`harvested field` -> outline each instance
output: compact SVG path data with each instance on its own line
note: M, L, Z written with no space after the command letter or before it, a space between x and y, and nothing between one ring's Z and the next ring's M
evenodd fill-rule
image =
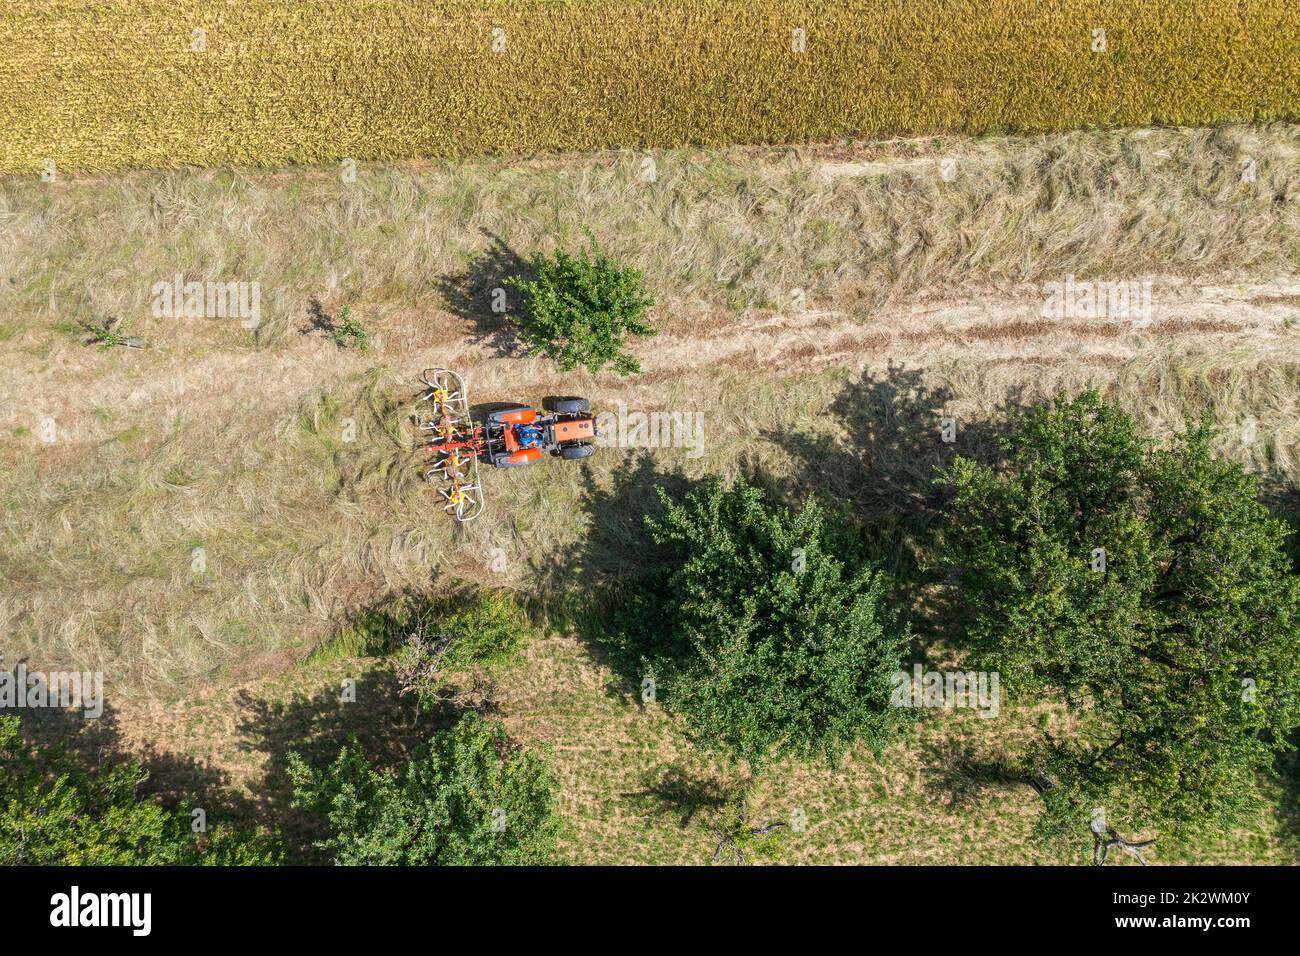
M1062 2L938 0L924 5L791 0L516 0L488 3L447 0L416 4L385 0L61 0L9 6L0 16L0 128L0 172L208 166L264 166L441 156L799 141L847 136L1036 132L1100 126L1266 122L1300 117L1300 14L1289 0L1066 0Z

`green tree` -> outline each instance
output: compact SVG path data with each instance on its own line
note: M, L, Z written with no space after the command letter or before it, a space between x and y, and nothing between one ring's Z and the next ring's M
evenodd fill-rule
M634 268L622 266L603 253L589 231L590 249L581 249L576 257L558 249L553 255L536 254L529 264L530 276L512 276L505 281L523 294L522 314L517 318L523 339L568 371L582 365L594 373L610 365L622 375L640 370L638 361L624 350L626 335L649 336L657 332L645 319L654 299L646 293L641 273Z
M955 491L943 542L968 617L967 640L981 667L999 671L1010 696L1032 703L1047 697L1063 704L1072 716L1069 732L1044 730L1027 766L1048 805L1043 822L1047 831L1072 832L1087 820L1099 834L1119 826L1191 834L1212 826L1228 828L1259 802L1257 780L1300 720L1300 587L1285 555L1287 528L1257 501L1255 480L1236 464L1214 457L1209 423L1193 424L1162 448L1144 436L1122 410L1090 391L1024 413L1005 442L1008 464L999 470L960 459L942 477Z
M62 747L32 746L22 740L18 717L0 717L0 865L242 865L279 863L282 855L276 838L264 833L245 833L219 824L202 834L192 834L190 806L170 809L140 795L148 774L136 763L120 763L93 774L81 768Z
M290 756L290 770L296 804L322 816L328 824L329 836L317 844L343 865L522 865L555 863L559 824L554 797L555 781L545 762L532 754L512 749L502 725L469 713L451 730L435 733L397 776L372 766L355 743L343 748L331 766L313 769L296 754Z
M797 514L767 507L759 490L739 480L729 487L714 477L679 501L660 491L666 511L661 519L647 519L651 539L666 550L668 571L653 608L642 609L641 618L656 628L638 638L647 678L654 681L656 700L683 717L689 734L701 743L759 768L779 755L823 756L832 761L858 740L878 751L889 740L896 712L890 708L890 690L907 638L883 604L884 576L868 568L850 574L829 542L821 507L810 499Z

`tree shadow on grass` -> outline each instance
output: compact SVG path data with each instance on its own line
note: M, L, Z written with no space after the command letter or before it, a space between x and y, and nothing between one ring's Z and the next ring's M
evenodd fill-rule
M1027 776L1019 770L1007 755L976 739L946 738L923 747L924 765L921 773L924 789L935 796L950 810L959 810L980 805L988 799L991 789L1016 784L1029 785Z
M743 791L744 785L693 774L677 764L646 771L642 779L644 789L620 794L623 798L654 813L670 814L675 817L680 828L686 829L701 811L708 812L720 810Z
M765 437L784 446L797 460L799 473L809 475L841 528L852 529L856 555L893 576L897 606L910 609L909 621L927 635L950 638L961 621L950 601L933 587L943 581L926 556L940 553L942 522L952 492L937 480L940 469L950 467L958 456L995 466L1005 459L1000 442L1015 416L1025 409L1022 389L1009 390L1001 404L972 421L957 415L951 407L956 395L947 387L930 384L923 369L891 365L882 372L867 371L844 387L828 409L837 421L837 432L771 432Z
M1293 750L1276 755L1274 765L1278 777L1264 781L1263 785L1278 794L1274 812L1278 823L1279 838L1294 860L1300 863L1300 748ZM1259 475L1258 492L1260 500L1274 515L1287 523L1292 531L1285 545L1294 573L1300 574L1300 491L1286 476L1273 473ZM1300 747L1300 731L1290 737L1292 747Z
M574 633L583 641L594 661L610 668L618 682L609 691L624 700L637 699L644 670L643 659L652 644L667 640L661 615L657 613L671 565L668 553L649 538L645 517L663 514L663 506L656 489L661 488L675 498L686 494L700 483L677 469L661 468L649 451L637 455L604 486L598 485L594 471L585 470L585 488L578 506L588 520L588 530L579 542L547 556L535 569L545 598L534 606L537 623Z
M334 662L335 678L321 678L317 688L282 699L262 699L242 691L237 699L240 713L237 729L241 751L263 755L263 775L251 788L250 815L259 822L280 827L289 863L325 862L312 843L325 837L324 821L293 807L293 788L289 773L289 756L295 752L314 767L331 765L343 746L355 740L373 768L390 772L401 770L434 733L452 727L470 710L487 716L497 713L490 676L448 671L444 675L445 700L422 706L415 693L404 693L392 657L416 631L428 633L462 601L466 585L444 589L403 588L350 611L337 622L330 640L316 650L315 663Z
M1300 574L1300 490L1282 478L1271 474L1259 475L1259 498L1274 515L1287 523L1292 531L1285 545L1295 573Z
M299 329L300 334L307 335L314 331L318 331L331 336L337 329L335 317L326 313L319 298L312 296L309 301L307 313L308 324Z
M584 489L577 506L588 520L588 530L581 540L558 553L550 555L541 570L545 581L557 584L566 582L586 588L607 584L643 573L666 560L666 552L650 540L645 518L663 515L663 506L657 490L661 488L674 498L684 495L699 484L677 468L662 468L650 451L625 456L626 464L614 473L606 486L599 485L594 470L584 469ZM601 454L618 455L617 449L604 449Z
M414 587L407 587L362 606L350 609L334 623L329 641L318 650L319 656L341 658L370 658L383 656L397 649L410 631L413 624L420 616L433 612L441 606L439 599Z
M1008 393L1001 405L974 421L958 417L951 408L956 396L949 387L930 385L923 369L890 365L884 372L867 371L844 387L828 408L840 424L840 435L772 433L767 437L784 445L800 458L808 474L815 475L818 490L833 500L849 503L860 516L875 516L883 513L934 518L945 499L942 487L934 482L938 469L950 466L958 455L991 465L1003 460L999 440L1007 433L1009 421L1025 408L1019 388Z
M207 763L184 754L159 750L151 743L132 744L126 740L114 708L106 702L99 717L87 718L81 708L26 708L0 711L0 716L19 716L20 737L30 745L45 747L62 747L76 764L88 772L100 774L115 766L128 763L138 763L149 775L140 789L141 797L155 799L171 809L185 802L206 812L209 825L224 821L235 822L249 817L251 806L247 800L232 790L229 774Z
M545 596L536 606L537 623L575 633L583 640L595 661L611 668L617 679L616 695L629 699L638 695L648 656L659 656L679 639L668 633L660 611L674 562L672 553L651 541L645 519L664 513L658 489L677 500L697 489L703 480L689 477L678 468L662 467L650 451L633 455L605 484L598 484L596 473L588 470L579 507L587 519L587 531L580 541L548 556L534 570ZM899 515L879 514L865 518L849 502L819 496L830 512L825 522L826 534L851 570L864 561L883 568L887 555L905 535ZM742 464L744 481L763 490L768 500L796 511L804 506L807 486L793 488L790 482L770 474L756 458ZM822 452L801 446L811 457L822 454L849 455L844 449ZM885 568L898 576L897 568Z
M506 312L493 311L494 302L504 301L508 310L516 305L520 292L505 283L511 277L531 278L534 274L528 262L499 236L483 231L489 242L488 247L477 255L464 271L443 276L438 281L439 291L449 311L472 324L474 343L489 347L497 357L520 357L528 353L528 348L519 336L517 327Z
M1275 759L1275 768L1278 774L1275 784L1278 795L1276 810L1280 840L1295 860L1300 862L1300 750L1292 750L1278 755ZM1292 734L1291 743L1300 747L1300 733Z
M379 666L310 694L299 694L287 700L262 700L245 693L238 699L242 712L238 728L242 750L265 756L265 772L254 788L254 812L260 820L280 825L289 863L326 863L312 844L326 835L323 821L292 806L293 789L289 774L289 755L295 753L314 766L329 766L344 745L355 739L373 766L392 772L405 765L432 733L455 725L466 709L450 705L418 711L414 696L404 694L391 668Z

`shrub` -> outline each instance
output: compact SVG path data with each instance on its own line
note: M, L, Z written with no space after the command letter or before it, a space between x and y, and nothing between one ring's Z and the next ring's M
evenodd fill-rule
M418 634L430 638L441 636L449 638L444 664L452 670L468 670L477 667L495 667L508 663L517 655L531 633L528 617L511 592L465 587L450 594L434 596L412 592L396 595L357 614L314 653L318 660L351 657L384 656L409 645L411 635Z
M127 337L120 329L120 320L116 318L109 318L101 322L81 322L80 327L88 336L85 341L86 345L94 344L101 351L108 351L115 347L128 347L137 340Z
M555 781L545 762L534 755L513 749L501 725L470 713L453 728L433 735L398 775L373 767L355 743L343 748L329 768L312 768L297 754L289 755L296 804L324 817L330 834L316 845L329 852L336 863L347 865L532 865L555 862L559 823L554 800Z
M515 599L507 593L472 589L446 597L414 614L404 632L404 641L395 658L396 675L403 694L415 694L417 717L421 708L434 709L443 704L479 706L492 696L490 671L513 661L531 630L526 615ZM471 674L468 686L453 687L448 680L448 673Z
M454 669L470 669L476 667L493 667L508 663L517 656L531 630L527 616L515 597L510 592L474 589L454 595L442 602L443 611L436 618L438 629L452 637L446 665Z
M595 373L610 365L621 374L635 373L641 368L635 358L623 350L626 335L649 336L657 333L644 319L654 300L646 293L641 273L634 268L621 266L602 252L589 231L590 250L582 249L576 257L558 249L552 256L537 254L528 265L532 276L513 276L506 280L524 296L519 323L523 339L568 372L581 365Z
M371 345L371 336L360 320L350 316L350 306L344 305L339 312L337 323L332 326L328 332L330 339L340 348L354 347L361 351L367 351Z

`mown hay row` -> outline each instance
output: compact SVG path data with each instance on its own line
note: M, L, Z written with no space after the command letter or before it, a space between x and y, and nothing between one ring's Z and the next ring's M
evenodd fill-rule
M0 171L70 170L195 165L272 165L422 156L803 140L857 134L1050 130L1092 125L1199 124L1300 118L1300 5L1290 0L935 0L923 3L838 0L430 0L421 3L374 0L53 0L39 4L8 4L0 16Z

